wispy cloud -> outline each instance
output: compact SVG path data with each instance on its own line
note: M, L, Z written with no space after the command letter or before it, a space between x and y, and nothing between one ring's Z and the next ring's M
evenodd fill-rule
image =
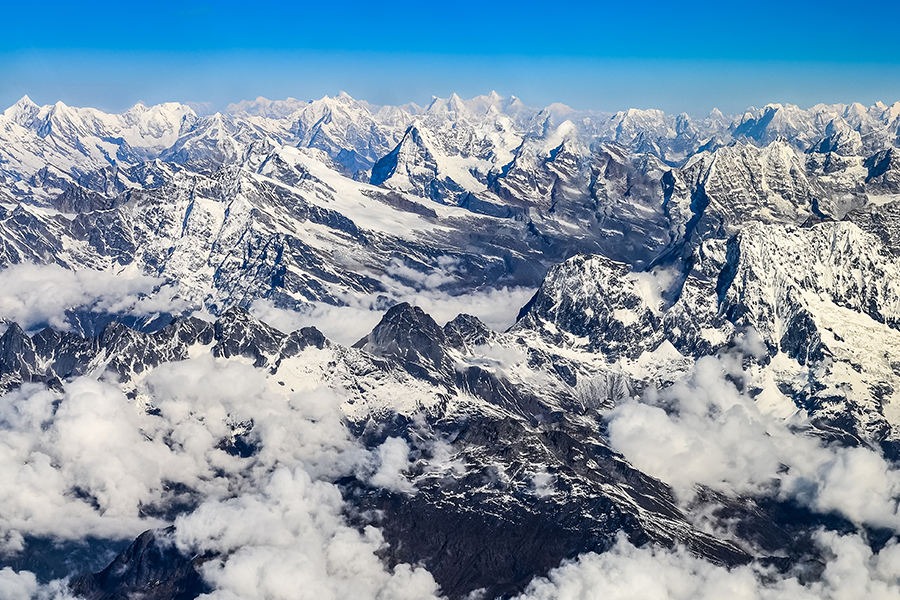
M71 329L67 311L76 309L132 316L146 316L164 312L182 312L189 305L177 297L177 287L166 285L163 280L134 273L119 275L102 271L86 270L74 271L55 265L39 265L23 263L0 270L0 318L16 322L26 331L48 325L60 330Z
M312 303L305 309L298 311L278 309L268 300L255 300L250 310L255 317L283 331L289 332L307 326L315 326L330 339L345 345L353 344L371 331L389 307L400 302L407 302L421 308L441 325L463 313L474 315L480 319L489 327L497 331L504 331L513 324L520 308L525 305L534 293L534 288L507 288L479 290L455 296L435 289L418 290L395 283L391 295L346 296L346 306L335 306L322 303Z

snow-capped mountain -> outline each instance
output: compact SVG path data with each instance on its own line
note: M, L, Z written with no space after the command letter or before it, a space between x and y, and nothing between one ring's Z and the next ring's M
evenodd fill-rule
M0 584L87 598L193 598L203 593L281 597L277 581L320 582L333 597L494 598L534 592L601 557L648 552L672 565L687 553L721 576L827 596L840 541L870 552L868 577L881 577L900 531L900 287L900 105L769 105L730 117L716 110L702 118L636 109L604 114L555 104L541 109L493 93L475 98L433 98L427 105L375 106L344 94L312 101L255 99L203 117L184 104L138 105L119 115L61 104L39 107L26 97L0 115L0 338L0 471L10 483L0 494L0 568Z

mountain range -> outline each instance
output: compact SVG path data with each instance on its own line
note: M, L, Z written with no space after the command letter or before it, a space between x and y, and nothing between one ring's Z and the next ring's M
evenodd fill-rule
M319 100L245 101L204 116L185 104L137 105L121 114L21 100L0 115L0 425L0 474L0 597L118 599L347 597L384 598L589 598L642 593L641 570L658 569L658 597L697 597L727 588L766 598L900 596L900 509L900 105L770 105L728 117L715 109L703 119L636 109L607 114L554 104L541 110L493 93L471 99L435 98L427 105L376 106L344 94Z

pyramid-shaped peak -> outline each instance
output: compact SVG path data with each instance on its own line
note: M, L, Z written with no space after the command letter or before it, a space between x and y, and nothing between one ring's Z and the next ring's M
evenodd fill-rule
M465 105L461 97L457 93L452 93L447 102L447 106L448 110L457 111L465 111L466 109Z
M6 110L3 114L14 121L23 126L27 126L40 110L40 107L36 104L26 95L17 102Z
M443 346L446 342L446 336L442 328L438 326L434 319L420 308L404 302L389 309L377 326L364 338L353 346L378 356L394 358L403 362L430 370L440 369L445 359Z
M22 98L15 103L15 106L20 107L37 107L38 105L32 101L27 94L22 96Z
M126 110L124 114L132 114L143 113L147 112L151 109L147 106L145 102L139 100Z
M458 114L464 114L469 112L465 103L457 93L452 93L449 98L445 99L435 97L434 96L426 111L432 114L441 114L454 112Z

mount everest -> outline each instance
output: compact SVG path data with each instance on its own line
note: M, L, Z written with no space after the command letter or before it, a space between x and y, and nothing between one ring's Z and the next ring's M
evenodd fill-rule
M0 597L292 598L310 596L385 598L589 597L634 592L642 568L659 570L658 597L694 597L728 587L761 597L897 596L900 477L900 307L897 221L900 210L900 105L772 105L730 117L715 110L702 120L645 109L603 114L554 105L539 110L494 93L469 100L434 98L429 105L375 106L343 94L309 102L255 100L206 117L181 104L138 105L119 115L59 104L39 107L26 97L0 115L0 315L6 323L0 342L0 473Z

